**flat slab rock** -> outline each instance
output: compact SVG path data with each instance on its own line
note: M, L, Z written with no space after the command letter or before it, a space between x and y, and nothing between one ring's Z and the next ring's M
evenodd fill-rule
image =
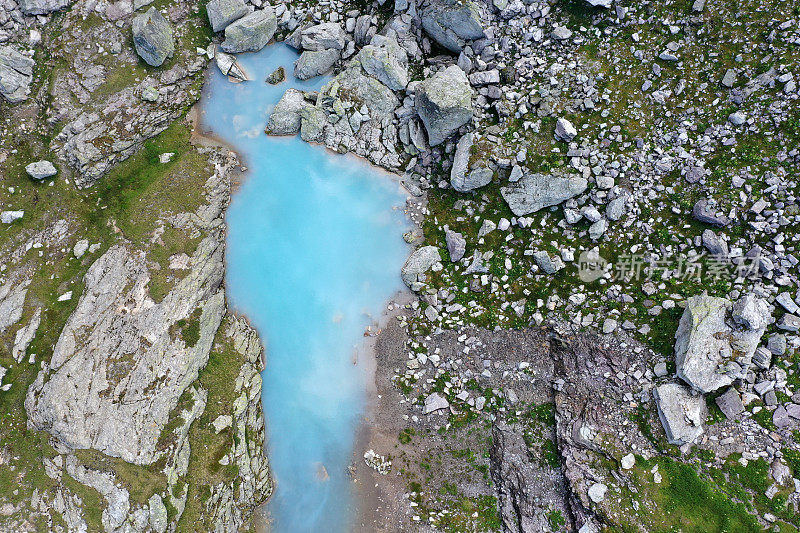
M514 214L518 216L524 216L550 206L557 205L584 192L587 188L589 182L581 177L550 174L542 174L536 173L524 175L519 181L501 189L501 194Z

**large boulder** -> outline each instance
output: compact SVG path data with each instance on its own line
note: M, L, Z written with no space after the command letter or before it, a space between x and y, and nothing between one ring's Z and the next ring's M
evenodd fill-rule
M587 179L576 176L570 176L554 174L537 174L525 174L520 180L506 187L501 187L501 194L514 214L518 216L524 216L550 206L557 205L584 192L588 185Z
M424 30L440 45L452 52L457 53L462 51L467 41L483 38L485 34L481 24L481 14L477 4L469 0L433 0L429 6L423 10L421 20Z
M134 46L139 56L148 64L152 66L161 66L167 58L172 56L174 52L174 39L172 27L163 15L152 6L146 13L136 16L133 21L132 27Z
M33 179L40 180L53 176L57 173L57 169L50 161L42 160L28 164L25 168L28 175Z
M453 165L451 169L451 185L457 192L468 192L486 185L491 182L493 175L493 171L481 162L477 162L471 161L473 157L472 149L474 145L473 137L473 133L470 132L461 137L457 145Z
M364 47L359 53L358 58L365 72L374 77L392 90L404 90L408 82L408 58L406 52L398 43L396 38L379 35L375 35L370 44Z
M214 57L216 64L221 72L235 81L246 81L249 79L247 74L237 60L235 56L225 53L218 49L216 49Z
M752 362L753 355L765 330L771 311L767 303L749 294L744 296L733 305L729 300L703 294L689 298L676 333L675 351L677 374L685 382L701 393L708 393L729 385L736 379L744 378Z
M329 22L316 25L306 28L301 32L299 41L300 47L304 50L318 51L329 49L343 50L345 45L345 34L340 24Z
M255 11L233 22L225 28L225 40L221 46L223 50L229 53L241 53L261 50L272 38L277 28L277 18L271 6L267 5L263 10Z
M339 59L341 54L340 50L334 49L326 49L328 50L313 51L307 50L302 53L295 63L294 73L295 77L301 80L306 80L328 72Z
M243 0L210 0L206 7L208 18L214 32L218 32L223 30L231 23L247 15L249 11Z
M405 284L411 287L419 280L419 276L423 275L435 265L441 262L441 257L438 247L429 245L420 248L414 251L409 257L401 270L401 277Z
M351 101L363 103L368 109L371 115L381 120L389 120L393 118L395 109L400 105L400 101L391 89L376 79L365 74L357 62L351 62L346 69L341 72L328 84L321 90L328 95L336 95L343 99L347 96Z
M7 46L0 46L0 94L11 103L16 103L21 102L26 99L30 92L30 85L33 75L34 60L11 47Z
M18 0L19 8L27 15L42 15L57 11L69 6L72 0Z
M676 383L668 383L654 389L654 395L659 416L670 443L681 446L692 443L703 433L703 426L708 414L706 403L703 396L695 393L687 387Z
M458 67L453 65L437 73L420 83L415 100L415 108L426 128L430 145L434 146L439 144L465 124L469 123L473 116L472 103L472 91L465 73Z
M306 101L302 92L296 89L290 88L284 94L274 108L270 116L265 130L267 134L276 135L292 135L296 134L300 131L301 123L301 111L307 107L311 107L310 103Z

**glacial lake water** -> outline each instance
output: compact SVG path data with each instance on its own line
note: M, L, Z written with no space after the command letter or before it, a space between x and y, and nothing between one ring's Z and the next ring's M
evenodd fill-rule
M363 345L365 328L381 316L386 304L402 286L399 271L410 250L401 238L409 224L402 210L406 198L398 184L387 175L363 161L302 142L298 137L268 137L263 132L269 113L287 88L318 89L328 78L299 82L292 75L296 52L281 43L256 53L238 56L252 81L237 84L229 82L214 66L204 95L201 120L203 129L235 147L249 169L228 210L227 285L230 304L249 318L266 345L263 399L267 427L269 456L276 487L268 507L275 533L336 532L349 530L357 505L347 467L353 460L362 460L354 446L365 403L366 375L363 362L355 364L356 349ZM273 87L264 79L280 65L286 69L287 81Z

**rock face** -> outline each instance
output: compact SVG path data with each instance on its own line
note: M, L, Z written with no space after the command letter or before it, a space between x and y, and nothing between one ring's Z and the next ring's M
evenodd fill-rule
M247 15L249 11L245 4L242 0L210 0L206 7L210 24L211 23L214 32L218 32L223 30L231 23Z
M262 10L256 11L245 16L228 25L225 29L225 40L221 46L224 51L230 53L241 53L261 50L272 38L277 28L277 18L271 6L267 6Z
M472 158L473 138L473 133L471 132L461 137L457 145L450 180L451 185L457 192L468 192L486 185L490 183L494 174L492 170L483 164L469 164Z
M481 14L477 4L469 0L434 0L428 7L423 10L421 19L424 30L440 45L452 52L457 53L462 51L467 41L483 38L485 34L481 24Z
M680 445L693 443L703 432L703 424L708 414L705 399L700 395L692 393L691 389L682 385L674 383L658 386L654 391L659 417L666 432L668 440L671 444Z
M18 0L18 3L22 11L27 15L43 15L60 10L70 5L71 0Z
M294 76L301 80L306 80L320 75L330 70L340 57L340 51L336 49L328 49L317 51L304 51L295 63Z
M276 105L268 120L265 133L273 135L292 135L296 134L300 131L301 123L301 118L300 113L305 108L312 105L305 100L302 92L293 88L287 90Z
M703 294L688 299L686 308L681 318L676 335L675 350L677 373L680 378L701 393L708 393L733 383L735 379L744 378L751 364L753 355L766 327L770 312L767 304L751 295L745 295L733 305L726 299L713 297Z
M402 268L401 273L402 280L410 287L418 280L420 275L423 275L435 265L441 261L441 257L438 248L434 246L425 246L418 249L411 254Z
M538 211L546 207L557 205L584 192L588 185L587 180L578 176L572 177L553 174L548 175L542 174L526 174L519 181L501 189L501 194L515 215L522 216Z
M29 86L32 80L34 63L33 59L8 46L0 46L0 94L11 103L16 103L21 102L26 99L30 92Z
M43 160L28 164L25 168L28 175L33 179L40 180L53 176L57 173L55 166L49 161Z
M468 123L473 118L472 101L472 90L465 74L458 66L450 66L422 82L419 87L416 95L415 108L426 128L428 135L429 145L434 146L440 144L460 127Z
M155 303L148 296L149 277L143 253L133 253L121 245L114 246L92 265L85 277L85 290L56 343L49 366L40 373L28 392L25 403L30 425L48 432L63 445L72 449L91 448L135 464L150 464L156 459L156 444L170 412L187 386L197 378L198 372L206 363L214 336L225 312L224 291L220 288L223 274L222 245L210 236L201 242L192 260L194 268L161 303ZM199 306L201 310L199 337L191 347L179 337L174 338L169 329L179 320L188 318L189 312Z
M407 54L394 37L385 37L381 35L375 35L370 44L364 47L359 53L358 58L365 72L373 77L394 91L405 89L408 83L408 59Z
M134 45L139 56L147 63L152 66L161 66L167 58L173 55L175 47L172 27L159 11L152 7L145 13L134 17L132 28Z

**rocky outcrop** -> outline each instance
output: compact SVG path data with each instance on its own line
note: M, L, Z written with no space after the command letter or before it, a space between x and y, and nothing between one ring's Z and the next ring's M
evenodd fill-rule
M161 66L165 60L174 54L175 46L172 27L162 14L152 6L148 11L135 17L132 24L133 40L136 51L145 62L152 66Z
M453 165L451 169L451 177L450 181L452 188L459 192L468 192L486 185L490 183L494 174L492 170L481 161L477 160L473 160L473 148L474 144L473 140L474 134L470 132L461 137L456 147Z
M34 60L16 50L9 46L0 46L0 94L7 100L12 103L19 103L26 99L30 92L30 85L32 81L33 75Z
M581 177L552 174L526 174L518 181L500 189L503 197L512 211L517 216L523 216L540 210L546 207L557 205L584 192L587 188L588 184L587 180Z
M114 246L92 265L85 277L85 291L59 337L49 364L40 374L28 392L25 403L30 426L49 432L59 443L70 449L91 448L135 464L150 464L156 459L156 444L170 412L187 386L196 379L199 371L206 363L213 339L225 311L224 293L220 288L223 274L222 247L218 239L209 236L201 242L192 260L193 270L161 303L155 303L148 295L149 276L144 254L130 251L123 245ZM195 308L201 309L199 339L191 346L170 332L177 320L186 320Z
M316 51L307 50L302 53L295 63L294 72L295 77L301 80L306 80L328 72L339 59L341 54L339 50L335 49L328 49L324 50Z
M766 303L750 294L744 296L734 304L723 298L716 298L704 294L689 298L676 333L675 354L678 377L701 393L709 393L731 384L736 379L744 378L752 362L753 355L766 328L771 311Z
M369 45L365 46L358 54L358 58L365 72L373 77L394 91L405 89L408 84L408 57L405 51L398 43L395 37L387 37L380 35L375 35Z
M440 144L462 126L470 122L473 116L472 103L472 91L467 78L463 71L458 66L450 66L425 80L419 85L416 95L415 108L427 130L429 145L434 146Z
M225 28L225 39L221 46L225 52L232 53L250 52L261 50L272 38L277 28L277 18L271 6L267 5L264 9L248 14L232 23Z
M21 319L23 311L23 306L29 285L31 280L23 278L19 273L14 275L9 276L4 284L0 286L0 333L2 333Z
M435 41L448 50L457 54L462 51L467 41L484 38L485 34L481 24L481 14L478 5L470 0L434 0L422 11L421 20L423 28Z
M207 5L206 9L210 23L214 32L218 32L223 30L231 23L243 17L249 13L248 8L242 0L210 0Z

